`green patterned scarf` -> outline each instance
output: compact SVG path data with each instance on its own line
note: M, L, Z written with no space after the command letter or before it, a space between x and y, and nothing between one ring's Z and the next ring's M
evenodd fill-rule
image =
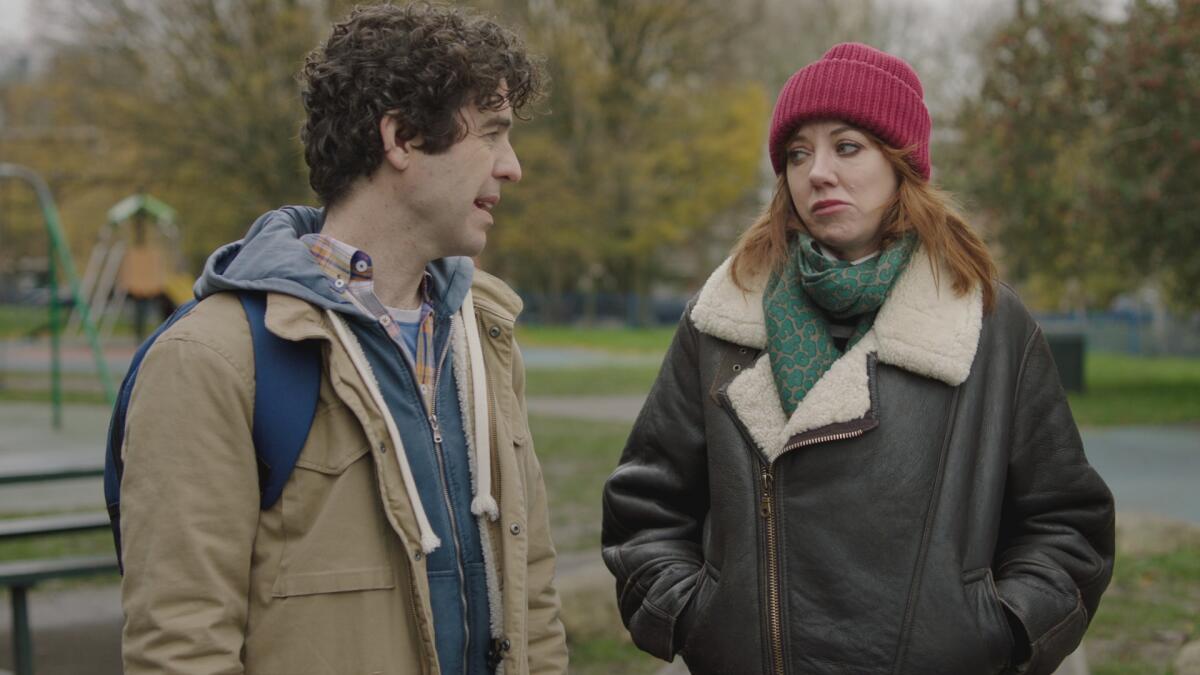
M815 384L841 355L830 334L829 318L853 321L855 329L847 345L847 351L868 332L894 281L905 267L917 243L917 237L911 233L898 240L873 259L854 265L848 262L827 260L816 248L812 237L802 231L791 244L788 261L782 269L772 274L765 289L763 300L768 353L773 374L784 410L789 417Z

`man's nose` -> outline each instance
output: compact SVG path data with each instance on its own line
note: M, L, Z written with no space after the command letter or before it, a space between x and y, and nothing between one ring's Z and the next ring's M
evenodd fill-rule
M519 160L514 150L510 144L506 144L506 149L497 160L493 174L496 178L513 182L519 182L522 177L522 171Z

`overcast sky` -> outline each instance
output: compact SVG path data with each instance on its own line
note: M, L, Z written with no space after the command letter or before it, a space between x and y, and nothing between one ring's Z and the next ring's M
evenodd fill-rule
M27 41L28 5L28 0L0 0L0 44L5 45L16 43L23 43Z

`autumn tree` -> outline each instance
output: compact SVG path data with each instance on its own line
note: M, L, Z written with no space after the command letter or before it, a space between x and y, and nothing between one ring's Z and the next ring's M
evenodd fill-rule
M1137 0L1129 5L1127 19L1113 27L1102 58L1096 69L1104 111L1101 121L1101 140L1094 146L1091 164L1101 172L1095 200L1099 218L1103 218L1104 240L1111 250L1120 251L1118 270L1128 278L1158 280L1179 307L1200 308L1200 194L1197 190L1196 167L1200 160L1200 0L1175 0L1171 3Z
M85 119L97 129L105 153L96 169L111 186L111 201L140 189L152 192L178 208L185 226L185 245L197 264L212 247L240 237L256 215L279 204L312 202L297 135L302 118L296 73L306 53L318 42L337 3L296 0L181 0L165 3L142 0L52 0L38 10L57 44L53 67L42 81L44 99L66 114Z
M1197 0L1135 1L1121 18L1105 19L1089 3L1068 1L1019 3L1024 11L996 28L981 47L983 82L977 98L968 99L958 120L961 132L953 163L960 171L945 178L964 191L995 230L1009 277L1026 284L1047 304L1075 308L1103 306L1116 294L1150 282L1164 285L1181 306L1200 307L1200 268L1193 253L1200 241L1192 166L1200 156L1200 126L1196 112L1200 98L1200 24Z
M512 210L497 230L486 260L523 286L555 294L585 288L643 296L656 281L673 277L671 261L711 240L712 229L729 210L753 204L768 106L765 91L758 83L741 81L727 45L745 30L744 16L720 2L672 0L650 3L627 0L561 0L557 2L502 2L489 5L521 23L533 47L545 55L554 86L545 113L517 131L517 149L526 168L526 181L510 190Z
M552 81L550 98L514 131L514 142L525 169L525 181L507 188L484 263L526 291L542 291L551 297L587 289L641 296L665 282L693 289L727 252L731 243L760 207L772 178L763 147L773 94L789 74L839 40L866 40L911 57L912 40L902 40L914 17L872 0L823 0L799 4L782 0L476 0L473 4L523 33L533 50L545 56ZM141 188L176 206L185 225L185 244L194 264L218 244L239 237L256 214L284 203L312 203L297 133L303 115L295 75L307 51L320 42L351 3L340 0L48 0L39 7L59 47L53 65L26 99L30 119L49 105L54 129L92 128L95 137L73 151L70 162L46 143L27 148L45 167L58 170L67 194L63 211L95 219L115 200Z

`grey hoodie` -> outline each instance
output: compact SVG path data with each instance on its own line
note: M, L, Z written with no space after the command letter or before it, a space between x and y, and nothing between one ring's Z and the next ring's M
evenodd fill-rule
M325 210L302 206L284 206L259 217L241 240L220 247L208 258L203 272L193 288L195 296L200 299L221 291L238 290L272 291L295 296L319 307L355 316L360 315L353 304L339 296L317 264L313 261L308 248L299 238L306 234L319 232L324 222ZM432 292L436 313L448 315L458 311L472 282L474 266L469 257L448 257L430 262L428 270L433 277Z

